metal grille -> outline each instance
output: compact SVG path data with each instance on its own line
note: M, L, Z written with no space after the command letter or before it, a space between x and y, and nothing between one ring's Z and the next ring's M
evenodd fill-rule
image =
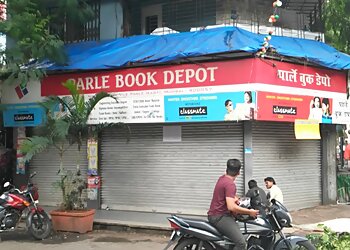
M166 27L178 31L190 31L191 28L199 28L214 25L223 25L250 26L249 30L256 33L261 32L260 27L271 27L268 21L268 17L273 13L272 2L261 0L243 1L221 0L158 0L130 0L127 5L130 10L130 22L132 25L133 34L138 34L141 32L139 14L143 7L162 4L162 27ZM323 32L323 28L321 16L324 0L285 0L282 7L278 13L282 18L274 25L277 30L283 29L287 31L285 32L279 32L275 35L290 36L304 38L309 38L309 32ZM289 29L294 33L292 34L287 33ZM311 34L314 38L317 35ZM299 33L295 34L298 29Z
M53 22L50 23L50 33L57 35L66 43L80 42L87 41L96 41L100 40L100 16L101 4L100 0L92 0L87 2L89 5L93 13L91 20L84 24L78 24L67 18L62 17L59 21ZM59 9L55 6L48 9L49 13L53 13Z
M174 29L178 31L189 31L193 27L197 27L216 24L216 5L215 1L209 0L195 0L193 1L168 1L164 4L163 9L163 14L164 26Z
M152 16L150 16L146 17L146 34L149 34L158 27L158 16L156 15Z
M163 142L163 125L155 124L132 125L130 142L126 142L125 136L122 131L115 129L106 130L102 135L101 152L102 200L102 207L111 209L141 211L194 214L206 214L210 204L214 187L218 177L225 172L227 159L234 158L243 159L243 131L241 123L219 124L182 124L182 142ZM236 181L238 190L243 191L243 175Z
M37 175L33 179L33 183L36 184L39 190L39 199L41 204L46 205L53 206L57 206L62 200L61 190L54 184L59 180L58 172L60 163L58 151L55 147L52 146L40 154L35 155L33 159L30 162L30 172L37 172ZM76 168L77 158L78 152L77 145L72 145L64 154L63 162L63 166L67 169L72 169L72 170ZM86 143L83 143L80 154L80 164L82 176L86 176L87 168L87 150Z
M289 123L257 122L253 126L253 178L257 180L260 185L263 186L263 179L268 176L275 178L277 184L282 190L284 197L284 202L289 209L296 209L320 205L322 197L321 192L321 161L320 140L295 140L293 124Z

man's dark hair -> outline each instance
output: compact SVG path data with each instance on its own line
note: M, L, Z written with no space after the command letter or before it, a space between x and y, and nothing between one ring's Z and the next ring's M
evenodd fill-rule
M225 107L231 102L233 102L229 99L228 98L225 102Z
M274 179L275 178L269 177L267 177L263 180L266 182L267 181L272 182L275 186L276 184L276 183Z
M255 187L257 187L257 182L255 180L251 180L248 182L248 186L250 190L251 189Z
M229 159L227 162L227 166L226 173L231 176L237 176L239 174L241 167L241 162L237 159Z

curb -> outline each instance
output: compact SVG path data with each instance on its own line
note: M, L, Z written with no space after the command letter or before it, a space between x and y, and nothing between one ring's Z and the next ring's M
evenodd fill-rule
M294 227L295 229L303 231L308 232L323 233L324 232L323 228L321 228L317 227L317 224L314 224L316 225L311 228L306 225L307 226L303 225L293 225L293 229Z
M170 234L172 230L170 227L168 227L157 225L150 225L131 223L119 221L112 221L97 220L99 221L94 221L93 228L95 230L101 230L122 231L129 231L127 232L133 231L156 234Z

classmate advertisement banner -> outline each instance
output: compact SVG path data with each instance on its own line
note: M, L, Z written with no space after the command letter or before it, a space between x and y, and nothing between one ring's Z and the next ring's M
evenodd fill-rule
M322 97L318 96L314 96L292 95L268 92L263 92L259 91L257 95L257 120L276 121L294 122L297 119L308 119L317 121L319 123L332 123L333 106L333 102L332 98Z
M215 121L231 121L248 120L253 119L255 107L255 92L248 91L244 92L230 92L224 93L202 94L184 95L164 96L164 110L165 122L192 122Z
M13 104L3 105L3 119L4 127L29 127L38 126L43 124L45 120L45 112L43 107L38 104L34 103L29 103L27 104Z

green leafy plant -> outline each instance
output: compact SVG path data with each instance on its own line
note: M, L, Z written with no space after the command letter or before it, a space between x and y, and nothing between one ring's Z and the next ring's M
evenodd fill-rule
M46 60L59 64L63 64L67 62L67 57L64 51L64 28L68 20L71 25L82 25L93 19L94 14L92 8L88 5L88 1L80 0L49 1L39 0L12 0L10 1L0 0L0 33L6 36L7 40L7 45L0 48L0 78L6 82L26 85L29 79L31 80L40 79L45 73L45 69L40 67L40 63Z
M350 0L334 0L330 1L325 1L325 7L323 13L323 17L325 21L325 30L326 42L329 43L339 50L340 50L346 53L350 53L350 39L349 41L350 33L350 19L348 14L350 11Z
M80 174L80 161L82 145L88 137L94 137L102 129L111 125L107 124L98 124L93 131L88 123L89 117L92 111L99 101L108 97L115 98L109 94L104 92L97 93L86 101L84 94L78 91L76 86L73 81L68 81L62 84L69 90L70 96L62 97L53 96L48 98L41 104L45 107L47 115L47 121L45 125L38 130L39 135L27 138L20 147L20 151L25 154L28 161L35 155L43 151L49 146L53 146L57 149L60 159L58 174L60 178L55 185L62 191L62 199L61 209L66 210L84 209L84 203L83 194L86 187L86 179ZM63 161L64 153L74 145L77 145L78 151L75 170L67 169L63 166ZM55 106L64 107L65 112L61 112L59 116L53 112Z
M339 233L333 231L329 228L321 224L317 226L324 228L323 229L323 233L321 234L311 234L307 236L310 241L315 245L318 250L339 250L350 249L350 234L346 233L339 234Z

